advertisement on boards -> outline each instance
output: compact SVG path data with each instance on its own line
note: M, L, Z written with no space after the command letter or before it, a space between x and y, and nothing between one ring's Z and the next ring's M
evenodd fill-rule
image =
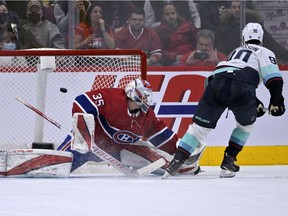
M194 114L198 103L204 91L204 81L211 72L205 71L148 71L148 78L153 90L153 104L154 110L159 119L165 120L166 124L181 137L183 136L192 120ZM257 120L248 142L247 145L257 146L270 145L288 145L288 138L286 130L288 117L286 112L282 117L273 117L267 113L265 115ZM232 131L236 126L234 116L231 111L225 110L220 119L215 130L212 131L208 136L206 140L209 146L226 146ZM267 108L268 107L270 98L269 92L262 83L260 84L257 90L257 95ZM283 92L284 98L288 98L288 88L284 83L284 88ZM288 84L288 74L285 70L283 73L284 82Z

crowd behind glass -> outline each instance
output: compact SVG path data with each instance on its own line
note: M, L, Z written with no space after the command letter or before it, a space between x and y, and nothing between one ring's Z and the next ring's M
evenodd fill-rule
M264 27L264 38L263 45L275 52L279 64L288 65L288 52L284 45L276 41L274 37L265 27L263 18L255 6L255 1L198 1L193 0L173 1L154 1L150 0L124 1L118 1L108 0L104 1L88 0L52 1L43 0L39 1L5 1L0 1L0 44L1 50L10 50L40 48L73 49L140 49L145 51L147 55L147 64L154 66L212 66L225 59L233 49L241 44L240 29L248 22L258 22Z

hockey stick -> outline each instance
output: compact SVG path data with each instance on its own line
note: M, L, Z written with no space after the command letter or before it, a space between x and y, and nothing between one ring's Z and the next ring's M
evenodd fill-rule
M62 125L58 123L51 118L46 115L38 109L27 102L19 97L16 97L14 98L23 104L27 107L32 110L45 119L52 124L58 128L62 130L61 126Z
M137 178L143 176L152 172L166 164L165 159L161 158L154 162L148 165L143 167L136 170L135 169L131 169L115 158L103 150L98 147L95 142L93 142L91 151L100 158L107 163L115 168L119 171L126 175L126 176L131 177Z
M92 152L101 159L125 175L129 177L134 177L136 178L152 172L166 164L165 163L165 159L161 158L154 162L148 165L137 170L130 169L130 168L126 166L120 161L115 158L108 153L97 146L95 142L93 142L92 147ZM16 101L17 100L36 113L55 126L61 130L62 130L71 136L72 136L71 133L64 130L59 123L54 120L32 105L27 102L19 97L16 97Z

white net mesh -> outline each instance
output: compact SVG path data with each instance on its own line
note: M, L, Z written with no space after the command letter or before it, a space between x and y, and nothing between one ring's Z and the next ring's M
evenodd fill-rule
M83 92L101 88L105 88L118 87L123 88L131 79L140 77L146 79L146 65L143 59L146 60L145 54L140 51L117 51L104 53L106 51L96 52L90 52L76 51L67 50L55 51L37 51L30 52L26 55L29 52L15 52L13 56L0 57L0 77L1 92L0 103L0 115L1 123L0 144L4 142L8 149L16 143L24 143L29 145L34 141L39 141L52 142L56 145L61 143L67 134L44 119L43 131L39 130L38 122L40 117L15 99L15 97L20 97L56 121L61 124L61 128L68 130L72 128L71 106L75 97ZM67 93L59 91L67 88ZM6 53L11 56L11 51Z

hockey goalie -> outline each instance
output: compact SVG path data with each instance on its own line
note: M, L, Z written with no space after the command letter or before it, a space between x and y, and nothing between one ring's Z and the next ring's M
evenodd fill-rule
M176 144L178 139L177 135L166 126L165 123L157 118L153 110L149 105L152 100L152 91L148 82L141 79L135 79L128 83L125 89L119 88L109 88L86 92L76 97L73 103L72 113L73 119L73 135L67 137L65 141L58 147L58 150L72 152L73 154L72 172L84 164L89 161L100 162L107 159L105 156L99 154L98 150L105 152L116 160L128 167L134 169L138 169L148 165L162 158L165 160L164 164L152 173L162 175L171 160L176 150ZM199 164L199 160L205 148L205 144L201 144L191 155L178 171L178 173L194 175L199 173L200 169Z

